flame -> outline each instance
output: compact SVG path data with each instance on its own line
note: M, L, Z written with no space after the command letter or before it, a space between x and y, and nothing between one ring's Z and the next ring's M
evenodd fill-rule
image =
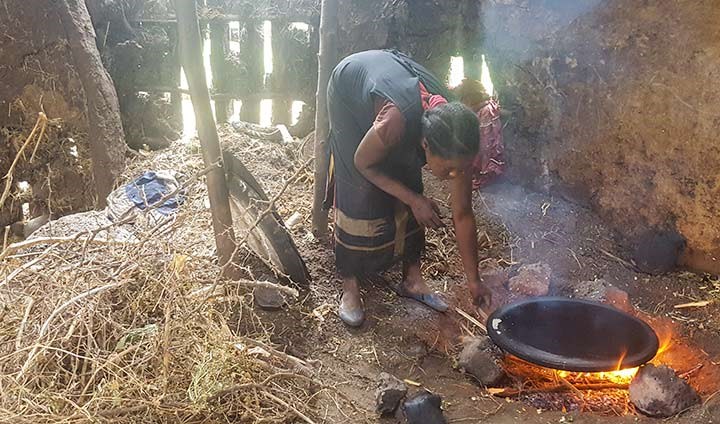
M562 378L574 381L581 379L585 379L595 381L601 381L622 384L629 384L637 373L639 367L631 368L627 368L623 369L623 362L627 352L623 352L619 358L614 371L587 373L582 373L563 371L557 371L557 375ZM656 357L657 358L671 347L673 343L672 337L673 333L671 328L666 326L661 327L655 329L659 342L659 346Z
M663 331L658 334L659 342L659 347L656 356L661 354L667 351L672 345L672 331Z
M622 384L629 384L637 373L638 369L637 367L631 368L613 371L588 373L582 373L563 371L557 371L557 375L562 378L572 380L571 382L576 380L583 379L589 380Z
M624 350L620 357L616 366L615 371L620 371L623 369L622 364L625 357L627 353L627 350Z
M622 384L626 384L630 383L638 371L638 367L622 369L622 364L627 352L626 351L621 354L614 371L582 373L576 373L565 371L557 371L557 375L561 378L575 380L582 379L586 379L594 381L601 381Z

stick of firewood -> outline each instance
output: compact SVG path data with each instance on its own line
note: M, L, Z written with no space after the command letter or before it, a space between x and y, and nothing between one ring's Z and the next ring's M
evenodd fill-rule
M488 389L488 392L493 395L499 397L514 397L522 394L545 393L552 393L572 390L565 384L561 385L535 388L522 390L518 389L506 389L498 391L498 389ZM627 389L630 384L616 383L596 383L594 384L588 384L570 385L575 390L599 390L622 389Z
M487 330L486 326L476 319L461 309L457 307L455 309L456 312L480 329L483 333L487 334ZM481 315L485 315L483 318L486 320L487 316L480 309Z

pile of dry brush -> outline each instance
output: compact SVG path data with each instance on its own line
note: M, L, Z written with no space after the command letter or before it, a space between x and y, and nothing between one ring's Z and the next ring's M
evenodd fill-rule
M252 309L253 260L249 253L245 282L227 281L218 277L220 268L214 260L210 220L203 178L188 178L184 185L187 200L176 217L153 225L134 224L129 232L118 223L88 231L36 235L34 239L5 247L0 258L0 422L73 422L102 421L125 422L311 422L318 398L327 390L317 379L313 364L274 349L268 342L269 334ZM188 145L187 150L162 157L152 166L195 173L203 167L198 152ZM127 172L136 173L143 165Z

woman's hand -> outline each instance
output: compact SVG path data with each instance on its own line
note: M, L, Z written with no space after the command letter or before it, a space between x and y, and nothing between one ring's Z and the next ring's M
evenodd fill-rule
M416 195L413 199L409 206L410 206L413 214L419 224L425 227L436 229L445 226L439 216L440 212L438 205L433 200L421 195Z
M492 294L489 288L484 284L478 281L468 281L468 286L470 290L473 300L474 305L478 307L485 312L490 308L492 301Z

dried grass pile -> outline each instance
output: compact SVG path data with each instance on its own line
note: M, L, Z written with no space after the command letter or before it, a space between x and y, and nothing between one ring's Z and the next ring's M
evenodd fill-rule
M0 256L0 373L0 422L254 422L312 422L313 404L323 387L313 379L313 365L272 348L262 322L252 313L253 264L249 254L245 268L247 280L234 282L218 279L219 269L212 254L212 235L203 179L186 177L187 201L175 218L151 225L140 218L131 228L135 238L118 238L115 225L69 236L62 228L42 233L40 238L6 248ZM191 176L203 167L196 147L186 145L185 150L161 153L128 169L128 177L147 167L181 170Z

